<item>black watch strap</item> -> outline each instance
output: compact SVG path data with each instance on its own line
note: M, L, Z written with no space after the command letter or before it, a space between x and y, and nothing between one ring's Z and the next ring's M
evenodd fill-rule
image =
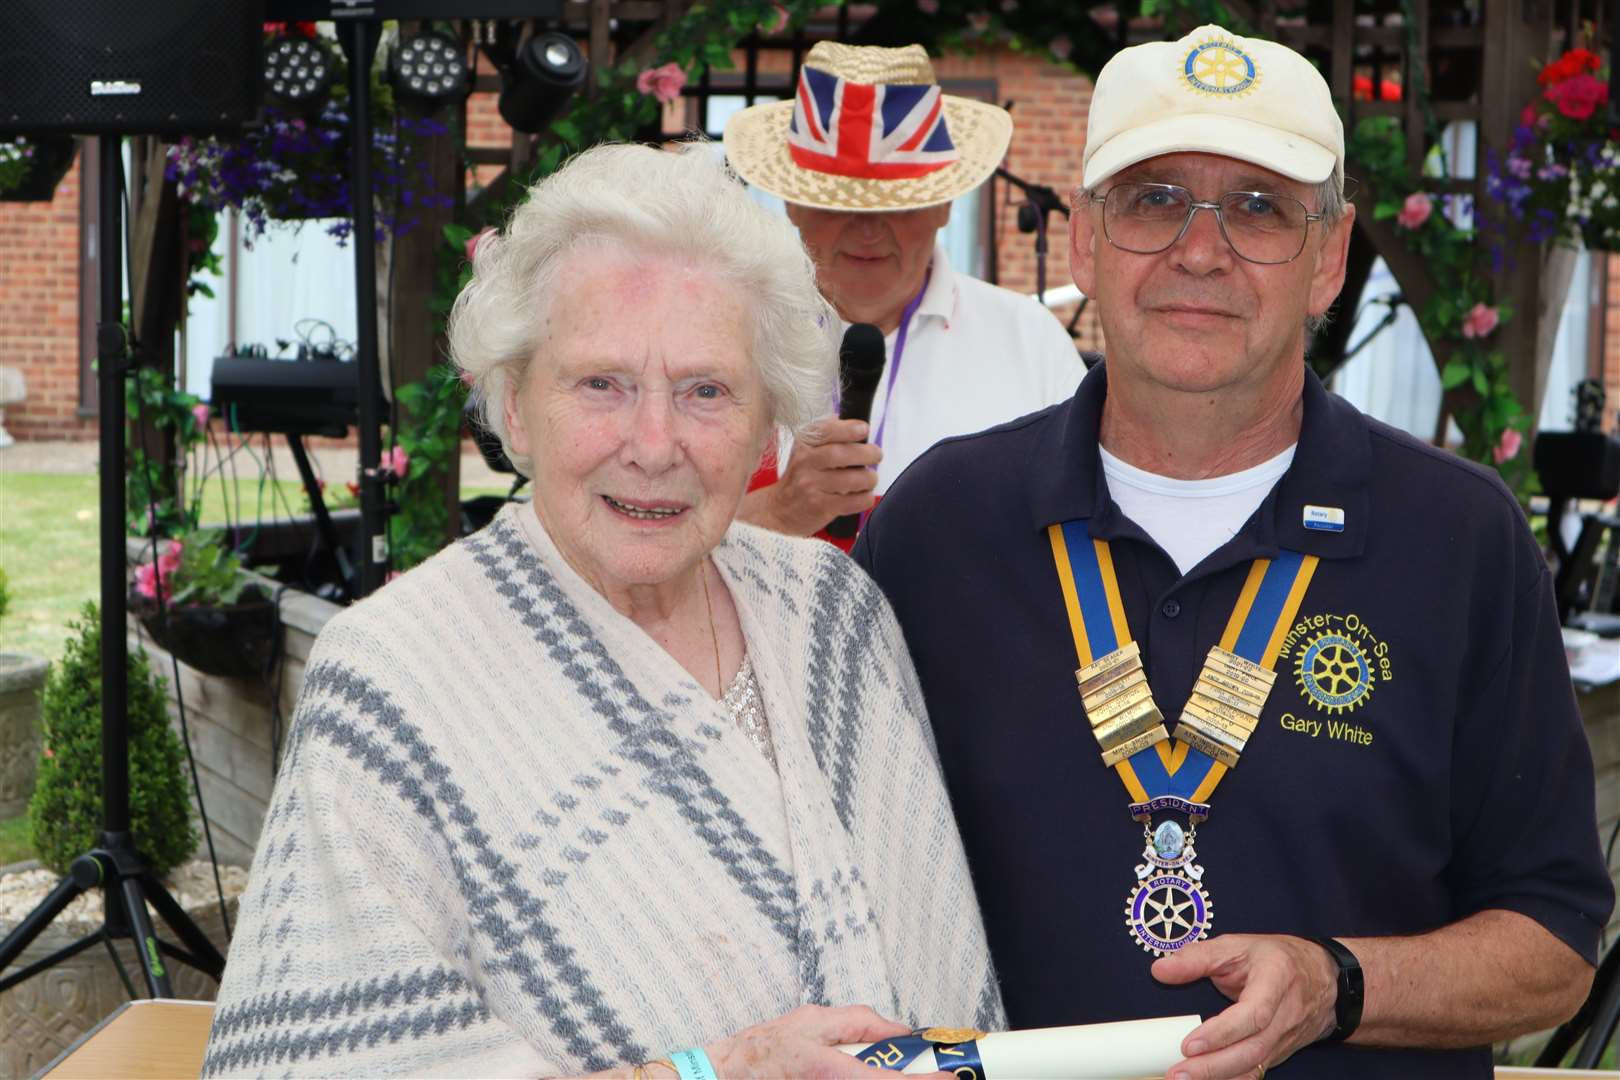
M1311 941L1325 949L1338 966L1337 997L1335 1008L1335 1029L1321 1041L1330 1043L1344 1041L1358 1028L1362 1017L1364 998L1364 977L1358 958L1345 946L1330 936L1306 936Z

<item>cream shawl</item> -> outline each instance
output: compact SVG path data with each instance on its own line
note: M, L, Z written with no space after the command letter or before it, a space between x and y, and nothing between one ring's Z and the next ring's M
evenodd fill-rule
M510 506L480 534L455 545L332 621L316 643L232 946L208 1049L204 1074L549 1074L586 1072L712 1042L804 1003L870 1005L907 1023L1000 1027L1002 1012L972 889L938 769L915 674L889 606L856 565L830 546L734 524L713 555L735 602L764 697L781 777L676 661L567 567L527 505Z

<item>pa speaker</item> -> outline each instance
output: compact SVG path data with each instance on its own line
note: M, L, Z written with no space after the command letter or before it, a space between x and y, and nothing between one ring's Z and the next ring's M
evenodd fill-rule
M0 133L161 134L224 132L238 129L257 114L262 47L263 0L163 0L154 4L123 0L0 0Z
M1620 494L1620 439L1595 431L1585 432L1542 432L1537 435L1533 453L1533 464L1548 497L1607 500Z

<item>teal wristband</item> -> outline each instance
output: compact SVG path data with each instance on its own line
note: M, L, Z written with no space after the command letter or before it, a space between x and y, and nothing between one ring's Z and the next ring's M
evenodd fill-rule
M718 1080L718 1076L706 1052L700 1048L693 1048L673 1053L670 1059L675 1068L680 1080Z

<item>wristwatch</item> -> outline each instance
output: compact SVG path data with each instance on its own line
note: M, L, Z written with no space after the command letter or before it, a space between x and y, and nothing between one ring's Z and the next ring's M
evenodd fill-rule
M1334 1030L1320 1041L1330 1043L1345 1041L1357 1028L1361 1020L1364 1000L1364 981L1362 969L1355 955L1339 941L1327 936L1306 936L1311 941L1325 949L1336 963L1338 970Z

